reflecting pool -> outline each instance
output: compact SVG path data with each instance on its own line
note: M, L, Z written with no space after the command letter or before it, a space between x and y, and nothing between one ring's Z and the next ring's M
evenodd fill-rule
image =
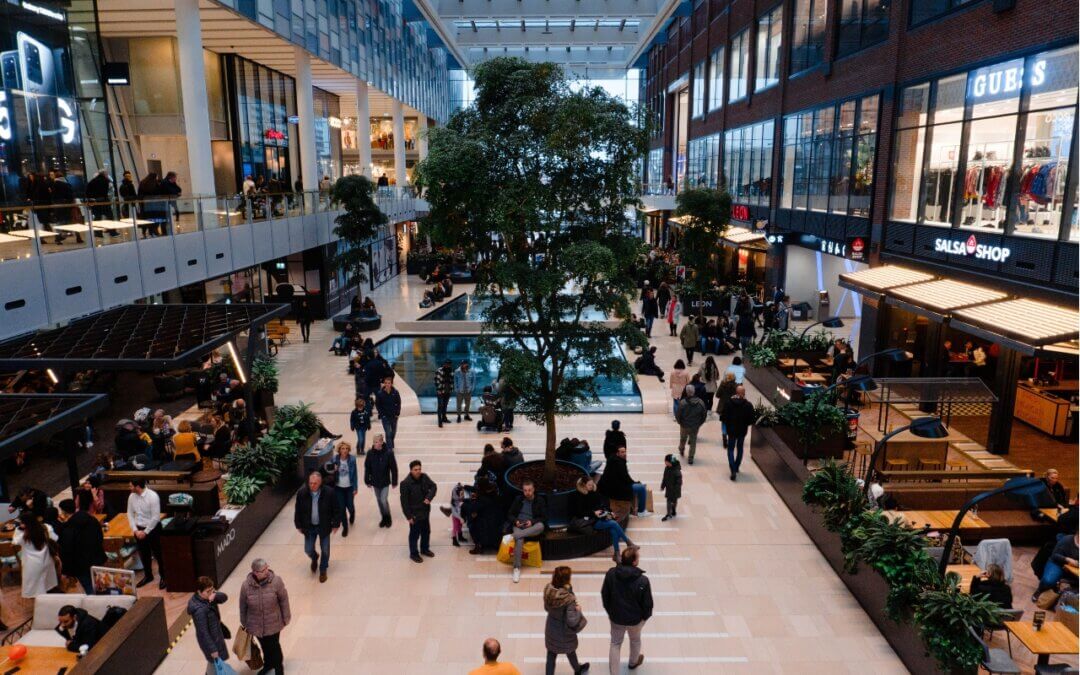
M419 321L481 321L483 310L491 301L480 301L470 294L462 294L420 317ZM582 312L582 320L591 321L604 321L607 317L605 313L590 306Z

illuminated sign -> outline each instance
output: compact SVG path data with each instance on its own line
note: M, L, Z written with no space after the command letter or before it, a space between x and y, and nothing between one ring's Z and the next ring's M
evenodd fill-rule
M820 252L843 257L847 252L847 248L846 244L836 241L822 238L819 243Z
M742 205L731 205L731 218L738 220L750 220L750 212L748 206Z
M328 123L331 128L340 129L342 125L342 120L336 117L332 116L327 118Z
M1011 255L1011 250L1007 247L978 244L974 233L965 240L957 240L942 238L935 239L934 246L935 251L955 255L972 256L978 259L1002 262Z
M22 8L39 15L59 21L65 21L66 19L64 14L55 10L27 2L22 2L21 4Z
M849 259L862 262L866 260L867 256L867 247L865 239L862 237L853 237L847 239L847 249Z
M770 234L766 235L766 239L768 243L778 245L784 244L784 233L777 233L775 234Z
M1025 70L1022 60L1015 60L999 66L980 69L974 72L969 85L969 97L974 98L981 98L989 96L998 96L1018 93L1023 85ZM1045 60L1038 60L1033 64L1029 76L1029 84L1033 87L1041 86L1045 81L1047 64Z

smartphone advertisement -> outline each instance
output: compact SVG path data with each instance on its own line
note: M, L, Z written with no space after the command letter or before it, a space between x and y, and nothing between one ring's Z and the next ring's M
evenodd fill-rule
M0 3L0 148L0 177L2 181L2 199L4 203L25 203L28 197L20 191L26 185L25 176L30 172L45 174L50 171L61 171L77 193L81 192L85 179L79 119L70 59L67 18L62 8L46 2L6 2Z

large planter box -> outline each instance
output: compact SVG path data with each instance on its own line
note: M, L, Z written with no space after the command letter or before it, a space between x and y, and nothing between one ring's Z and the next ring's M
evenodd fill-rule
M822 459L827 458L842 459L846 448L846 436L845 432L838 432L825 438L821 443L809 448L805 455L805 459ZM794 428L784 425L779 425L771 429L782 441L787 447L791 448L792 453L802 459L804 458L802 449L799 445L797 439L797 433Z
M801 402L804 397L802 389L775 367L759 368L747 365L745 377L753 384L755 388L765 396L770 403L781 404L788 401L795 402Z
M909 670L914 673L937 673L942 672L932 657L928 654L916 628L908 624L897 624L886 617L884 612L885 602L888 592L888 584L879 574L865 567L855 575L844 571L844 559L839 536L825 529L820 515L802 501L803 485L809 474L802 461L772 428L754 428L751 440L751 457L804 530Z

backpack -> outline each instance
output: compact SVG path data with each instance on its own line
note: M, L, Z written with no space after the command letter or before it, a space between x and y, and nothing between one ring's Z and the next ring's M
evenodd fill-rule
M103 633L109 630L125 615L127 610L125 608L113 606L109 606L107 609L100 622Z

